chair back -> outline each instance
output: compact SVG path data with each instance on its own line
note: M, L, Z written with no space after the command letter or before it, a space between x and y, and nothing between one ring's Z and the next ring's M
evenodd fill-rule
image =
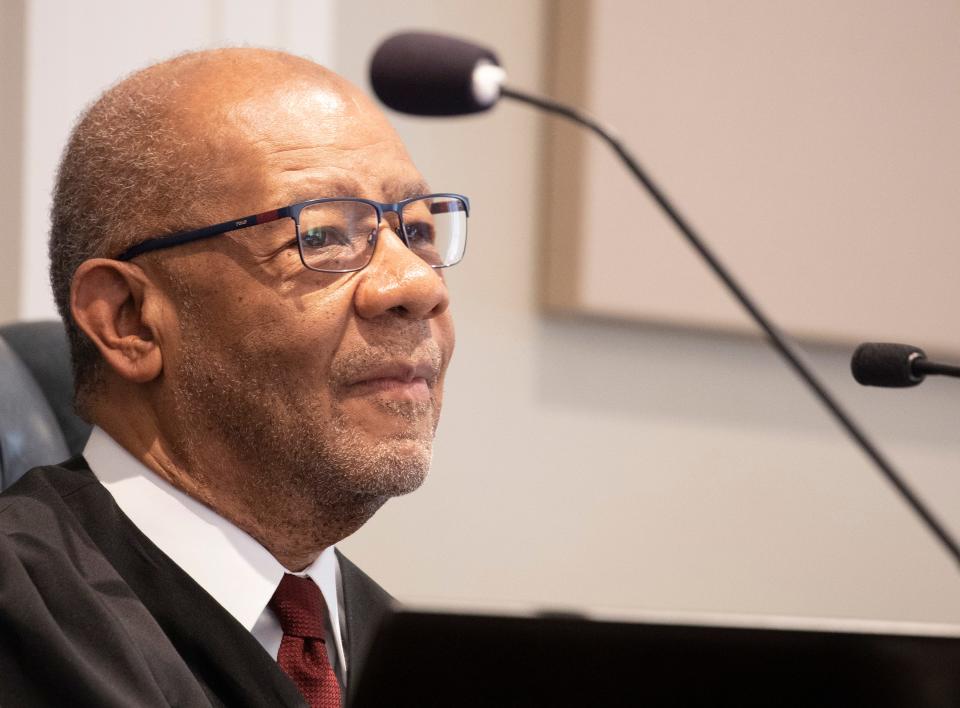
M0 491L10 485L32 466L57 463L81 452L91 427L74 414L72 405L73 387L69 348L61 322L45 321L8 324L0 327Z

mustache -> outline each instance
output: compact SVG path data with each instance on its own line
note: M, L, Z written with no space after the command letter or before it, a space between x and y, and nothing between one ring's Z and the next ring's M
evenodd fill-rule
M356 349L344 352L335 358L331 365L329 380L336 387L344 387L367 377L387 364L408 364L424 374L429 386L436 384L443 371L443 353L438 343L430 338L412 344L408 342L382 343L372 344L361 349Z

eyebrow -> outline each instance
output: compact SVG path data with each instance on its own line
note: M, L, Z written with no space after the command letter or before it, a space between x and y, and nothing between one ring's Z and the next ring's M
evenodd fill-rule
M319 198L344 197L355 197L370 198L358 181L341 179L327 182L321 194L314 191L307 192L300 190L290 193L289 199L292 204ZM405 182L387 181L381 183L381 193L387 202L398 202L410 197L429 194L431 189L423 179Z
M428 194L430 193L430 188L425 181L421 180L403 183L389 182L384 182L381 186L381 191L387 199L397 202L410 197Z

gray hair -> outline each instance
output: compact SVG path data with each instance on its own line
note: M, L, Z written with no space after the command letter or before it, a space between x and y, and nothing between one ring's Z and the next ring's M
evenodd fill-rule
M199 206L213 197L215 178L200 148L177 123L178 72L169 69L186 68L205 59L202 53L184 55L164 64L164 72L154 67L135 73L108 90L81 115L71 134L60 165L54 190L49 243L50 276L54 297L68 335L75 382L75 407L79 415L90 420L90 405L102 379L104 362L94 344L78 327L71 314L71 282L79 264L93 257L114 257L130 246L153 235L187 228Z

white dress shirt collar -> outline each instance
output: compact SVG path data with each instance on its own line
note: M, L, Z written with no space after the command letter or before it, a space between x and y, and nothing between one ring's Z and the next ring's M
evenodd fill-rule
M266 612L267 605L286 570L260 543L206 506L186 494L155 474L98 427L94 427L83 454L92 471L111 494L120 508L144 534L230 613L239 622L251 632L265 613L272 620L272 613ZM335 640L336 653L345 676L345 661L340 618L339 565L332 545L323 551L314 563L298 574L310 576L320 588L326 603ZM264 647L275 656L274 646Z

